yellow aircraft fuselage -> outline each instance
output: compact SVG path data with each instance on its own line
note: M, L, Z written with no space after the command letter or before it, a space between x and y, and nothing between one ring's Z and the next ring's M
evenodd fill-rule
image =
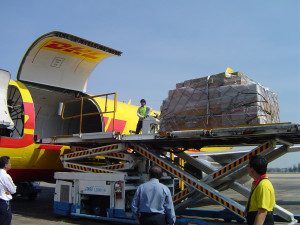
M11 157L12 168L9 172L15 181L31 181L52 180L54 172L64 170L60 157L65 154L70 152L70 146L47 144L41 144L41 140L55 136L71 135L81 133L105 132L114 131L123 134L129 134L131 130L135 131L138 120L137 113L138 106L123 103L100 97L89 97L86 93L87 80L94 68L102 61L111 56L119 56L123 53L110 48L75 36L57 31L53 31L38 38L29 48L25 54L20 66L17 76L17 81L10 80L9 86L7 90L7 103L14 126L12 130L5 127L0 127L0 155ZM67 119L62 118L58 110L62 102L71 102L64 110ZM94 114L83 118L77 116L81 113L81 114ZM80 105L78 98L85 98L85 102ZM116 111L113 113L102 113L108 111ZM117 109L111 110L115 105ZM156 110L154 113L160 114Z
M12 168L9 172L15 181L28 181L49 180L53 179L54 172L64 170L60 158L62 155L70 152L70 147L61 145L41 144L35 141L35 129L35 122L37 113L38 113L30 93L27 87L19 81L10 80L10 86L13 86L19 90L23 101L24 113L24 124L22 137L17 138L1 136L0 139L0 155L5 155L9 156L11 160ZM114 127L113 126L113 114L105 114L102 116L104 124L102 131L110 131L114 130L123 134L129 134L129 130L135 130L138 119L136 114L138 107L120 102L117 102L117 110L115 114ZM105 99L101 98L95 98L94 101L102 109ZM114 103L109 99L108 106Z

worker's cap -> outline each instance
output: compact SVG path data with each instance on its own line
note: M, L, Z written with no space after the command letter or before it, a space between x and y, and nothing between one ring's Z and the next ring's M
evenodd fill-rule
M146 100L145 99L141 99L140 101L142 104L142 102L146 103Z

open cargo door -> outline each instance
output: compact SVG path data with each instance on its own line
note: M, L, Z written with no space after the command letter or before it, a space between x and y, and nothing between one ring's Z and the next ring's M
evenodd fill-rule
M2 128L13 129L14 125L14 124L10 116L9 110L8 108L13 106L7 104L7 92L8 86L10 79L10 73L6 71L0 69L0 128Z
M23 81L66 89L83 92L86 92L87 81L94 68L103 60L111 56L120 56L122 52L115 50L93 42L68 34L56 31L44 35L37 39L30 47L27 51L22 61L18 72L17 79Z

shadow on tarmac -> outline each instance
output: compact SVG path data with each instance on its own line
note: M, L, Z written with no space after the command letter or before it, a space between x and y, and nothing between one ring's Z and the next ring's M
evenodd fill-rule
M54 188L55 184L51 184L42 182L41 187L42 191L35 201L29 201L24 198L15 197L11 202L13 217L12 225L41 225L39 224L48 225L68 225L72 224L83 225L107 225L108 223L96 220L66 217L57 215L53 213L53 198L55 189ZM278 205L295 214L300 214L299 188L300 186L300 174L270 174L270 177L274 186L276 194L276 202ZM211 200L207 198L201 201L201 208L206 209L225 209L218 205ZM247 199L243 196L227 190L223 193L232 198L232 199L245 206ZM236 222L226 223L220 219L209 219L208 222L214 224L220 224L224 225L229 224L237 224ZM246 187L250 187L251 183L250 181ZM278 224L289 224L287 223L275 223Z
M32 218L32 224L40 224L33 221L38 220L40 219L44 221L48 224L69 224L88 225L86 224L93 225L99 225L99 221L68 217L57 215L53 213L53 201L54 191L55 191L54 187L47 187L41 186L42 191L34 201L30 201L26 198L19 197L15 197L11 202L11 207L13 216L13 220L18 220L19 217L25 217L28 219ZM12 224L22 224L22 221L16 221ZM14 218L14 214L16 214L18 218ZM100 223L103 225L105 223Z

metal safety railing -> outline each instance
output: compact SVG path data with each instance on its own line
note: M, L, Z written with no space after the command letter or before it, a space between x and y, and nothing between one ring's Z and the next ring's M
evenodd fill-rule
M63 102L63 104L61 114L62 119L66 120L69 119L80 118L79 131L80 134L82 130L82 123L83 117L97 115L103 114L107 114L112 113L113 115L113 129L114 131L115 123L115 114L117 110L117 93L113 92L115 93L101 94L103 95L90 96L78 98L69 101ZM98 97L105 97L104 110L104 112L102 108L100 112L97 112L83 113L84 103L84 101L89 100L91 100ZM80 113L77 115L68 116L64 116L66 105L68 104L77 103L75 102L80 102ZM111 96L109 95L113 95L113 109L109 109L108 111L108 96Z

